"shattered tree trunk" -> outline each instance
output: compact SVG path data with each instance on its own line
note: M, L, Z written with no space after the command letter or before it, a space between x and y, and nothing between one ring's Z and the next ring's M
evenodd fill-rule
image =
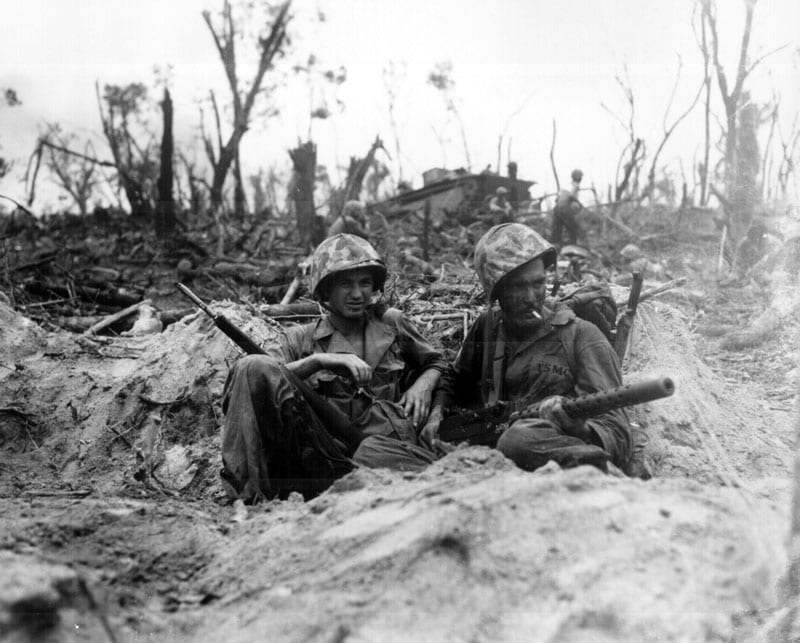
M319 244L324 236L321 232L317 219L313 197L316 171L316 146L311 140L289 151L293 166L294 176L292 182L293 187L291 197L295 205L295 210L298 227L302 245L309 250Z
M247 211L247 202L242 179L240 159L240 152L237 147L234 168L234 214L239 220L243 219Z
M378 135L364 158L351 157L348 171L346 184L342 206L349 200L358 200L362 191L363 183L367 173L373 162L378 149L385 149L382 141Z
M727 212L731 220L731 232L734 239L740 239L750 222L755 201L750 188L751 183L757 185L758 152L755 138L758 122L753 123L752 111L756 108L749 103L749 96L743 87L747 78L763 57L758 58L755 62L748 62L748 49L750 43L754 9L758 0L745 0L745 18L740 43L738 62L735 75L729 79L720 58L720 38L717 26L717 9L715 0L701 0L704 37L702 44L704 56L709 55L717 76L718 86L725 111L725 196L731 205ZM753 164L753 155L755 155L755 171L750 170Z
M145 194L140 182L133 177L129 171L130 167L123 161L120 146L120 140L130 135L123 129L116 129L114 121L114 113L110 104L108 115L104 111L100 93L99 84L95 83L96 92L103 130L113 157L115 166L123 189L131 207L131 214L135 217L141 217L149 219L153 213L152 205Z
M171 238L174 232L176 223L175 203L173 196L173 156L174 152L173 133L173 106L169 91L165 87L164 92L164 98L161 104L163 113L163 130L160 160L160 175L157 183L158 197L155 212L155 231L157 238L162 240Z

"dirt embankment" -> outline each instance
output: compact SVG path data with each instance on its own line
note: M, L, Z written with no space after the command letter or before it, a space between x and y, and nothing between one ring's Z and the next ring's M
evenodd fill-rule
M723 382L701 362L684 313L664 303L643 304L625 377L661 374L673 377L679 387L675 397L638 408L631 415L652 436L646 452L657 478L646 482L603 475L588 467L564 472L551 465L532 475L518 470L495 452L478 447L457 451L420 474L357 471L312 502L274 502L248 510L216 503L221 387L236 350L204 317L194 316L144 339L93 340L43 332L0 304L3 332L0 398L3 463L0 472L0 543L12 574L0 588L0 631L23 640L43 634L30 629L51 619L53 640L134 640L143 636L184 640L372 641L376 640L617 641L749 640L778 602L788 524L790 422L744 388ZM271 339L276 329L231 305L224 310L260 340Z

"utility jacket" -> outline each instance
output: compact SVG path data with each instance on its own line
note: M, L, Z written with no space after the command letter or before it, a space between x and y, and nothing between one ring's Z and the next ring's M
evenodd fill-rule
M402 436L408 429L398 430L397 420L405 417L396 404L405 390L422 371L432 368L443 372L447 365L441 354L424 339L414 325L399 310L390 308L380 318L371 313L364 330L365 355L359 355L373 370L372 380L367 387L358 387L351 378L323 369L312 374L306 380L314 389L343 411L359 425L365 435L386 433L386 419ZM286 329L278 343L266 349L267 354L281 364L291 362L318 353L356 353L351 344L333 325L327 315L314 322Z
M572 397L593 393L621 385L622 379L617 355L599 329L591 323L576 317L572 309L557 303L556 308L543 310L544 323L525 341L510 341L504 332L502 314L497 308L492 315L491 333L486 335L489 313L483 313L472 326L452 367L443 375L435 402L445 408L475 406L480 399L484 405L504 400L527 405L553 395ZM624 408L588 419L587 424L598 438L597 442L617 461L626 461L631 448L630 428ZM484 370L484 356L490 361ZM489 341L486 353L484 348L487 337Z

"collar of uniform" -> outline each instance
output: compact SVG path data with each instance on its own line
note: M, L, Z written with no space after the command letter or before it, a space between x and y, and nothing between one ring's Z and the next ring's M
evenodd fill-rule
M394 341L395 335L388 326L377 319L374 315L369 315L364 334L366 355L364 360L371 368L375 368ZM343 334L336 329L327 314L319 320L314 331L314 341L317 342L328 337L330 338L327 351L333 353L355 353L353 347Z

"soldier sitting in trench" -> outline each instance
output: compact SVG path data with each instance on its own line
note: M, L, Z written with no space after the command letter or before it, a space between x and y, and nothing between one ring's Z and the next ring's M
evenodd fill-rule
M589 464L607 471L609 461L630 475L648 477L640 462L633 462L631 430L624 409L610 411L584 421L571 418L563 411L563 396L574 397L622 385L618 357L601 331L593 324L579 318L563 304L545 308L546 272L556 261L556 249L527 225L513 223L494 226L479 241L475 250L475 268L491 306L471 327L451 369L443 377L428 422L419 435L421 444L440 454L445 445L438 441L438 426L445 407L474 406L476 401L488 405L503 399L523 405L541 402L537 417L522 417L511 423L499 438L496 448L523 469L532 471L552 459L565 467ZM359 447L364 460L374 465L403 470L422 470L428 463L390 440L377 436L366 439ZM492 312L491 304L499 299L499 311Z
M222 437L223 481L229 496L254 502L265 498L284 497L294 490L309 498L325 490L335 479L351 471L353 461L370 467L371 460L359 453L358 444L365 436L383 435L424 461L433 462L433 457L417 446L417 428L427 421L433 393L446 363L401 312L373 302L387 278L386 265L369 243L354 235L340 234L324 240L312 254L310 274L312 294L329 312L315 322L286 329L278 345L268 347L266 355L243 356L231 369L223 393L223 410L226 414ZM333 423L336 415L344 416L348 436ZM416 376L411 386L403 390L408 375Z

